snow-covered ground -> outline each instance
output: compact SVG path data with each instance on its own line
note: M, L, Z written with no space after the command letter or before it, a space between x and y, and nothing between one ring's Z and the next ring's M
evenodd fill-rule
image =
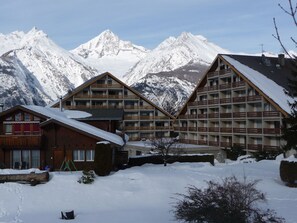
M149 223L158 223L175 222L171 210L177 193L184 193L187 186L192 185L199 187L205 187L208 180L220 180L225 177L234 175L241 179L245 176L250 180L261 179L257 187L267 195L268 203L264 207L275 209L278 215L284 217L288 223L297 222L296 210L297 204L297 188L287 188L279 178L279 161L259 161L261 162L245 163L236 162L212 165L205 163L175 163L165 167L161 165L146 165L119 171L105 177L97 177L94 183L90 185L79 184L77 181L82 172L58 172L50 173L52 179L47 183L33 187L25 184L9 183L0 184L0 222L50 223L63 222L60 218L60 210L74 210L76 218L70 222L87 222L130 223L134 222ZM0 170L0 174L11 173L13 170Z

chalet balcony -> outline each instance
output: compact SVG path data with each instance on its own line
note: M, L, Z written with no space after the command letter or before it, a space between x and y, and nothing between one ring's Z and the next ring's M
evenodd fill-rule
M208 105L220 104L219 103L219 99L211 99L213 100L208 100Z
M219 73L219 75L223 75L231 73L231 69L223 69L225 70L220 70Z
M263 113L263 117L280 117L280 112L276 111L264 111Z
M201 145L208 145L208 142L205 140L198 140L198 144Z
M154 126L156 127L151 127L151 129L162 130L169 130L170 128L170 126Z
M136 105L124 105L124 108L128 110L131 109L132 110L140 108Z
M153 120L154 118L154 116L140 116L140 120Z
M108 95L107 98L112 99L123 99L123 95Z
M123 98L126 99L138 99L139 97L135 95L124 95Z
M242 118L246 117L246 112L234 112L233 115L234 118Z
M214 86L210 86L208 87L208 91L214 91L218 90L218 85Z
M247 112L247 117L262 117L262 112Z
M246 145L243 143L233 143L233 146L239 148L246 150L244 149L246 149Z
M188 102L188 106L196 106L200 103L198 101L194 101L192 102Z
M189 139L188 142L190 144L197 144L198 142L198 140L193 139Z
M213 71L215 72L210 72L207 74L208 78L215 77L219 75L219 72L217 71Z
M179 139L179 142L182 143L188 143L190 141L187 139Z
M125 126L125 128L124 126L125 130L140 130L140 127L138 126Z
M231 98L224 98L220 99L220 104L232 103L231 102Z
M195 127L189 127L189 131L197 132L197 129L199 128Z
M225 83L227 84L223 84L219 85L219 88L222 89L230 89L232 85L231 83Z
M207 103L207 100L203 100L201 101L197 101L197 105L201 105L199 106L203 105L207 105L208 101Z
M248 133L255 134L262 134L262 128L248 128Z
M90 98L95 99L107 99L108 97L108 95L104 94L92 94L90 97Z
M232 133L232 128L220 128L220 132L225 133Z
M176 127L173 129L180 131L187 131L188 128L186 127Z
M209 141L209 146L219 146L219 142L217 141Z
M218 127L209 127L209 132L219 132L220 128Z
M219 118L219 113L209 113L208 116L208 118Z
M280 146L270 145L264 145L263 147L263 151L264 150L272 151L281 150Z
M264 128L263 130L264 134L275 134L273 135L277 134L281 134L281 129L279 128Z
M247 131L247 129L245 128L233 128L233 133L246 133Z
M154 110L154 107L150 106L139 106L139 109L142 110Z
M154 130L155 128L154 126L140 126L139 130ZM160 126L159 125L159 127L160 127ZM156 128L157 129L157 126Z
M198 132L207 132L208 130L208 128L206 127L198 127Z
M248 149L251 150L262 150L263 145L261 144L248 144Z
M232 99L234 103L242 102L246 102L246 97L242 96L240 97L235 97Z
M124 120L139 120L139 116L133 116L125 115L124 118Z
M238 82L233 82L232 85L233 88L244 87L246 85L245 81L240 81Z
M197 114L191 114L187 115L187 118L190 119L197 119Z
M247 96L247 101L261 101L262 100L262 96L258 95L253 95L255 96Z
M95 84L97 83L93 84L92 83L91 88L95 89L93 88L100 88L98 89L105 88L110 88L108 89L113 88L122 88L122 85L114 83L112 84Z
M19 147L26 148L40 148L41 146L41 136L39 135L3 135L1 136L0 137L0 145L4 148L15 148Z
M220 113L220 118L232 118L232 113Z
M232 145L232 143L230 142L220 142L220 147L231 147Z
M207 114L198 114L198 119L206 119L207 118Z

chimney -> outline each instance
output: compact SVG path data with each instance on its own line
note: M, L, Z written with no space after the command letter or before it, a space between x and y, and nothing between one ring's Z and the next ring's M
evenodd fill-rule
M279 62L280 66L284 67L282 66L285 66L285 55L283 54L278 54L278 64Z
M62 96L60 96L59 101L59 108L61 112L63 111L62 102Z

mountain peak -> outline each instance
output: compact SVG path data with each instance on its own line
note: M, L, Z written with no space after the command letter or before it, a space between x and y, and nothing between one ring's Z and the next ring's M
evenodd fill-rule
M37 36L41 37L42 36L47 37L47 34L42 31L43 30L39 30L35 25L31 30L26 33L26 36L33 36L31 37L36 36L37 38Z

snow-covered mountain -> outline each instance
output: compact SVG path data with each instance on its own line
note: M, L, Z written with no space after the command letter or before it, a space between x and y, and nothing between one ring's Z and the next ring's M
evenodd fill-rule
M34 102L26 100L22 104L47 104L51 102L75 87L98 74L96 70L85 64L69 52L55 44L43 31L34 28L27 33L16 32L6 35L1 35L0 51L1 59L8 61L11 67L10 72L15 78L17 80L22 80L24 85L29 89L33 87L32 84L36 86L36 88L39 92L39 97L44 101L41 103L39 99ZM4 79L0 84L3 90L10 86L6 83L6 79ZM10 106L8 102L9 98L5 98L5 105ZM6 66L8 65L2 62L0 69ZM30 96L25 94L23 94L24 98ZM24 75L31 78L23 78ZM35 81L28 83L30 79ZM2 78L2 73L5 75L2 70L1 76ZM19 99L14 99L12 100L16 101ZM33 94L33 99L35 94Z
M145 47L135 45L128 41L124 41L119 39L119 37L109 30L106 30L96 37L74 49L70 52L79 56L85 60L85 62L91 65L97 69L100 73L107 71L111 73L121 79L124 74L150 51L144 48Z
M150 52L142 59L131 68L124 77L124 81L129 85L132 85L149 73L158 73L164 71L172 71L176 69L191 63L198 63L204 65L210 65L210 64L218 53L228 53L228 51L210 42L208 42L206 38L202 36L196 36L190 33L183 32L178 38L170 37L164 41L156 48Z

